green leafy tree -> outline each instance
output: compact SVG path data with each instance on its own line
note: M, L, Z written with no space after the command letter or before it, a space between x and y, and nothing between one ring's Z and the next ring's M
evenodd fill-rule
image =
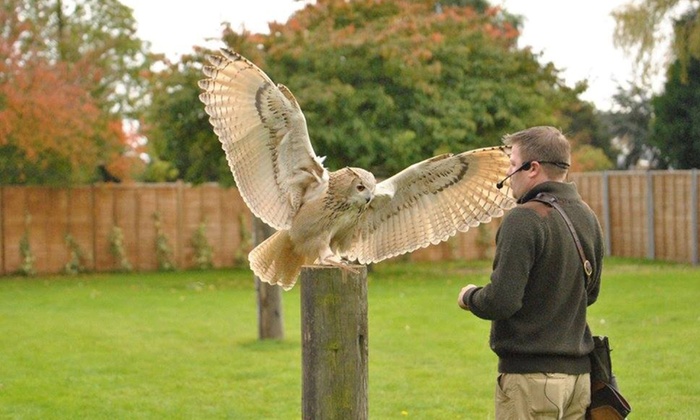
M684 71L682 64L678 61L671 67L669 77L665 85L664 93L654 98L653 103L655 114L652 132L652 141L661 152L667 164L678 169L700 168L700 60L691 58Z
M438 154L498 144L502 135L534 125L555 125L570 133L569 128L575 128L582 144L597 146L605 141L597 137L598 129L583 126L594 118L593 111L577 98L587 85L581 83L572 88L565 85L553 64L542 65L530 50L516 48L520 19L482 1L387 0L380 2L364 0L320 0L295 13L285 24L272 23L269 34L238 33L227 26L222 35L224 43L258 65L275 81L289 86L304 110L312 142L317 153L328 156L326 163L332 170L349 165L367 168L380 177L388 176L419 160ZM232 181L222 153L199 102L196 82L203 77L201 70L203 51L197 51L159 74L148 124L148 136L159 159L171 163L185 180L196 182L215 180Z
M608 113L605 117L608 123L610 132L617 139L620 158L617 166L621 169L629 169L635 167L641 159L645 159L651 163L652 167L657 167L659 163L658 158L658 150L651 143L651 123L653 115L652 100L647 90L637 85L631 84L628 89L618 86L618 91L613 97L616 107L616 111Z
M565 133L572 144L572 165L571 170L576 172L587 171L597 171L609 169L614 166L612 162L613 152L609 140L609 134L600 114L591 103L585 102L573 101L562 106L561 113L565 119L561 126L567 127Z
M159 73L152 86L152 104L144 115L146 126L145 130L155 158L146 174L154 176L145 179L149 181L172 181L174 176L192 183L200 183L218 181L225 185L231 185L233 181L220 143L212 130L202 104L198 98L201 91L196 83L203 78L202 69L205 51L200 51L182 57L181 61L176 63L167 63L167 67Z
M363 166L380 176L390 175L421 159L443 152L457 152L477 147L498 144L503 134L538 124L564 125L568 120L560 110L575 102L584 85L571 89L564 85L553 65L541 66L532 51L516 49L518 19L498 9L451 6L447 2L437 9L435 1L357 1L325 0L294 14L285 25L271 24L271 36L257 39L253 60L260 64L273 79L290 87L304 110L317 154L329 155L327 163L332 169L347 165ZM240 37L230 40L224 36L225 41L234 48L241 45Z

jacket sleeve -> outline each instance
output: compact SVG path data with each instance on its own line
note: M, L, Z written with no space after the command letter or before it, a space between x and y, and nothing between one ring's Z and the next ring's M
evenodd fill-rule
M470 292L467 299L470 311L479 318L490 320L496 320L509 318L521 308L526 287L533 262L536 261L545 241L544 230L541 217L533 210L522 208L516 208L506 215L498 231L496 238L496 249L490 283L481 288L475 289Z

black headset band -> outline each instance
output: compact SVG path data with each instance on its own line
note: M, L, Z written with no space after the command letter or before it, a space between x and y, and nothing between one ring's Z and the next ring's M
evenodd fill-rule
M525 163L523 166L532 164L533 162L537 162L541 164L549 164L554 165L562 169L568 169L571 165L565 162L549 161L545 161L533 160Z

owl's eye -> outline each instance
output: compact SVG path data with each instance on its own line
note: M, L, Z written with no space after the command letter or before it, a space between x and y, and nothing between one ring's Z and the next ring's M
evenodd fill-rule
M367 188L364 185L360 184L356 186L356 188L358 192L362 192Z

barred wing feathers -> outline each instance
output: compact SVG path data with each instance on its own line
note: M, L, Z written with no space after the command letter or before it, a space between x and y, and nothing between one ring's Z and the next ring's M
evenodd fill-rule
M224 151L238 188L244 200L254 214L276 229L288 229L306 194L322 190L327 186L328 175L321 159L316 156L309 139L305 118L292 93L284 85L277 85L258 67L238 53L223 48L221 54L208 57L211 64L203 69L208 79L200 81L199 86L205 91L200 96Z
M356 260L362 264L376 262L445 241L451 236L490 221L494 217L501 217L505 211L515 206L508 187L498 190L495 186L510 163L506 147L490 147L453 155L449 154L438 156L415 164L377 185L374 198L359 222L350 249L344 253L350 260Z

